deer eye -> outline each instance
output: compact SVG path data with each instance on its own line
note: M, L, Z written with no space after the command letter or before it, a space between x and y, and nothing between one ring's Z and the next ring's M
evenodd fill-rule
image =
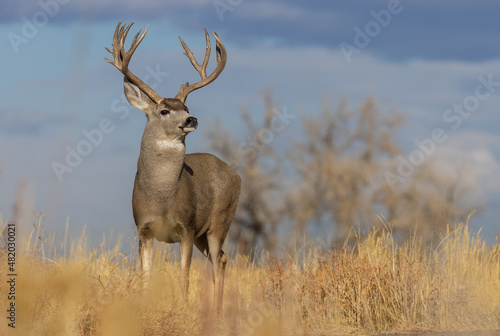
M159 113L162 115L167 115L171 112L168 110L163 110Z

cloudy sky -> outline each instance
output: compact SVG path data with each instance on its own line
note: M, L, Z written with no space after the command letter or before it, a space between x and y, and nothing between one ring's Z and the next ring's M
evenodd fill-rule
M500 99L500 5L497 1L425 0L350 1L158 0L41 0L37 1L1 1L0 9L0 89L0 207L5 219L12 216L12 207L21 181L27 181L24 196L26 207L45 211L47 228L60 231L69 215L71 228L79 231L85 224L94 238L113 229L129 237L134 235L130 201L141 135L146 121L143 113L130 107L123 98L122 74L104 61L117 21L136 22L132 32L149 25L148 34L134 55L131 66L134 72L166 97L175 96L181 83L197 81L197 74L183 55L178 36L200 57L204 50L203 28L217 32L228 50L228 63L222 75L211 85L190 95L188 103L191 113L199 118L200 128L188 138L188 152L207 150L205 138L211 124L218 120L227 128L237 131L242 107L261 113L259 95L262 90L271 89L280 108L296 114L300 110L318 114L323 98L335 105L346 96L354 107L368 97L375 97L381 110L397 109L408 121L398 140L408 153L419 149L416 142L432 139L434 129L442 129L447 140L437 144L431 158L439 161L444 169L467 166L467 181L477 187L473 199L486 205L486 210L471 219L475 228L483 227L491 243L500 232L500 135L498 131ZM279 136L290 139L299 125L293 123Z

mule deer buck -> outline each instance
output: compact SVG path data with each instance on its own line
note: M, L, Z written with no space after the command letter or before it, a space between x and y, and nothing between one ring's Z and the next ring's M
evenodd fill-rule
M227 257L221 249L234 216L240 191L240 177L225 163L213 155L198 153L185 155L185 136L197 128L197 119L190 115L185 103L188 94L207 85L216 79L225 67L227 56L225 48L215 32L216 43L217 65L213 73L207 76L206 70L211 51L210 38L205 28L206 52L202 65L198 64L192 53L181 38L179 38L187 56L202 78L195 84L184 83L175 98L163 98L129 70L129 61L146 34L148 27L143 32L139 31L133 40L129 51L123 48L128 33L134 22L127 26L120 21L117 25L113 40L112 50L105 49L113 55L113 61L105 59L123 73L125 95L132 106L145 112L147 120L142 139L133 192L133 215L138 230L141 267L147 283L151 275L153 256L153 238L168 243L179 242L181 262L180 281L183 294L187 298L189 282L189 272L194 245L211 261L214 281L214 301L219 313L222 305L224 276Z

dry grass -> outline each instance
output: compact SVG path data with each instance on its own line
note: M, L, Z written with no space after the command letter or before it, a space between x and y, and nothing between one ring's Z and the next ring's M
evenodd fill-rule
M374 231L351 247L328 252L316 250L294 252L279 260L270 259L262 255L261 262L251 262L249 258L240 256L230 258L226 274L224 315L219 321L211 313L212 286L211 273L204 260L194 260L191 270L189 302L183 301L178 281L179 261L167 244L157 244L154 278L149 293L143 292L137 268L137 257L120 253L119 242L109 248L104 242L100 249L86 250L83 238L76 242L64 242L55 248L54 240L48 239L44 247L51 259L32 253L42 245L29 246L26 254L17 257L17 326L15 332L8 327L3 316L0 328L1 335L128 335L311 335L358 334L388 332L408 332L500 329L500 249L498 245L488 248L482 239L470 234L465 224L445 235L437 248L425 251L415 239L403 246L395 246L389 232ZM7 303L5 286L0 286L1 310L5 312ZM5 284L6 271L2 271L1 283ZM7 267L4 253L0 265Z

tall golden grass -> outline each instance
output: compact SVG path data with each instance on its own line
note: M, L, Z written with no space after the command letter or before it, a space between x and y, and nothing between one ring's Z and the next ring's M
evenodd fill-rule
M85 247L85 233L79 240L71 241L68 237L58 242L44 235L27 241L27 252L17 256L16 330L9 328L5 317L0 318L0 335L177 335L322 335L437 331L500 330L500 249L498 245L488 247L480 236L471 234L467 225L460 225L446 234L435 249L425 249L416 237L401 246L395 244L391 232L376 230L349 247L327 251L315 247L291 251L283 250L284 258L270 259L264 252L256 263L247 256L230 257L226 273L224 312L219 319L215 316L211 305L213 288L210 269L205 260L195 259L191 268L190 293L187 303L182 297L178 280L179 262L172 246L157 243L153 279L147 292L142 289L137 255L122 254L119 241L110 247L104 240L100 248L89 249ZM7 266L6 255L2 253L0 263L2 278L0 288L1 310L5 316L8 303L6 283Z

